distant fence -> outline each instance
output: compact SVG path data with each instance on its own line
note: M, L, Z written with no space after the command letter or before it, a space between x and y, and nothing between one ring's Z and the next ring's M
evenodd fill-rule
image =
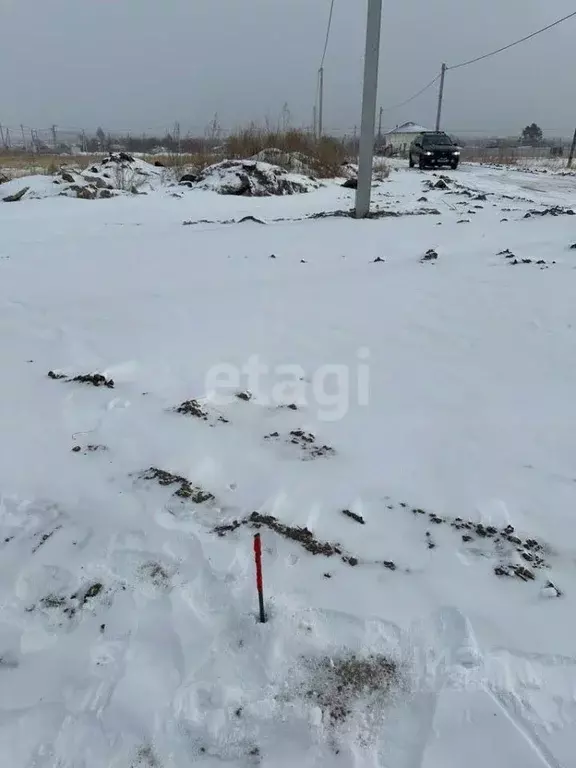
M472 162L519 165L524 164L550 166L562 166L566 164L569 149L560 146L536 147L516 147L510 146L490 147L466 146L462 148L461 160Z

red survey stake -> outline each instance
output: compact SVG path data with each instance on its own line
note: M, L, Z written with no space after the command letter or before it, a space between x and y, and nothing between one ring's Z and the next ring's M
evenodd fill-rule
M256 580L259 603L259 620L262 624L266 622L266 617L264 605L262 567L262 550L260 533L254 535L254 553L256 569Z

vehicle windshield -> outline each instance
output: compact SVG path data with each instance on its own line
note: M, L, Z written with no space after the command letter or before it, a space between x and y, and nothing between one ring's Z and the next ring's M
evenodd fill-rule
M422 141L424 146L437 145L454 145L450 138L446 135L438 134L440 135L428 136L424 135Z

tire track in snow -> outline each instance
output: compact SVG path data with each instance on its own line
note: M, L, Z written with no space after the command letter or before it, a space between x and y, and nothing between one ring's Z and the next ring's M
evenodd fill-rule
M517 711L519 708L515 694L506 692L498 692L493 690L489 685L485 687L485 691L499 708L513 726L527 742L530 747L538 756L547 768L564 768L563 764L557 760L548 748L537 735L534 730Z

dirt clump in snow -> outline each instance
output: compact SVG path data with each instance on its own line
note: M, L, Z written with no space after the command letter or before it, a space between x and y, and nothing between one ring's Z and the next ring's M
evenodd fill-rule
M104 386L108 388L114 388L115 384L113 379L107 379L104 375L96 373L88 374L81 374L73 377L69 377L64 374L55 372L50 370L47 375L50 378L54 380L63 380L70 382L90 384L96 387L100 387Z
M358 559L344 553L340 544L322 541L316 538L312 531L305 527L291 526L284 524L272 515L264 515L254 511L249 517L242 520L235 520L229 523L216 526L213 530L218 536L223 537L243 526L248 526L254 529L265 527L284 537L297 543L313 555L322 555L328 558L338 554L343 561L352 566L358 564Z
M523 566L515 564L508 564L504 565L501 565L494 568L494 573L498 576L513 576L525 582L535 580L535 575L531 570Z
M333 727L344 724L352 714L358 704L364 702L371 710L380 709L387 703L392 690L402 686L402 677L399 666L396 662L379 653L363 656L354 653L338 657L327 656L319 658L304 658L304 665L310 675L303 687L302 693L308 699L320 707L328 724Z
M291 173L278 166L252 160L225 160L219 163L209 166L200 172L193 188L213 191L219 194L252 197L281 196L308 192L321 186L317 180L310 176L299 174Z
M267 527L284 537L298 543L307 551L314 555L322 555L329 557L335 554L342 555L342 550L339 544L334 544L316 539L313 533L307 528L289 526L280 522L278 519L271 515L262 515L254 511L246 522L253 528Z
M531 209L525 214L523 218L530 218L534 216L551 216L555 217L563 215L568 215L572 216L575 215L575 211L573 209L557 205L541 210Z
M173 410L176 412L185 415L189 415L202 420L207 421L208 419L208 413L197 400L191 399L182 403Z
M170 576L166 569L159 563L154 561L149 561L142 564L138 570L139 574L142 578L151 582L155 586L162 589L167 589L170 585Z
M309 460L328 456L332 456L336 454L335 449L328 445L319 445L316 441L316 437L313 433L305 431L301 429L296 429L289 432L289 434L284 436L284 443L295 445L301 448L303 455L303 460ZM281 436L277 431L264 436L264 440L270 440L275 441L281 439Z
M84 456L89 453L100 452L105 452L109 450L106 445L98 444L87 444L84 448L80 445L74 446L71 450L72 452L77 453L83 452Z
M69 381L80 383L90 384L96 387L100 387L104 386L108 388L114 388L115 385L113 379L108 379L101 374L93 373L95 374L82 374L74 377Z
M50 610L60 609L67 618L73 618L79 610L90 604L92 600L98 597L104 589L104 585L100 582L93 582L84 587L73 594L69 597L60 595L50 594L40 600L39 605L43 608ZM28 611L33 611L36 606L32 606Z
M199 504L214 500L214 495L198 486L193 485L189 480L183 477L155 467L151 467L140 474L140 479L145 480L154 480L160 485L165 487L175 485L179 486L174 493L176 497Z
M517 535L514 526L498 527L460 518L442 517L433 512L427 513L422 509L414 507L411 511L414 516L428 517L429 521L437 525L447 525L459 534L463 543L485 542L484 547L488 544L492 549L495 556L504 561L493 570L497 576L515 576L525 581L532 580L534 576L523 563L529 563L532 570L537 570L550 567L545 559L546 546L534 538L523 539ZM410 511L409 505L401 502L400 507ZM426 539L430 549L431 536L428 531ZM514 562L515 559L524 562Z
M363 525L365 524L364 518L360 515L348 509L344 509L340 511L343 515Z
M7 196L3 198L3 202L17 202L21 200L26 194L30 188L28 187L24 187L16 193Z
M196 399L193 399L184 401L178 406L172 409L170 409L176 413L195 418L207 422L211 421L211 415L207 409ZM229 423L229 420L220 414L215 420L222 423Z
M192 173L188 172L181 176L179 180L179 185L191 187L197 182L198 178L198 173Z
M429 179L423 182L424 189L429 190L448 190L449 186L452 182L452 179L449 177L441 175L436 181Z
M162 768L162 765L151 746L147 745L144 745L139 747L136 753L135 760L131 763L130 768Z

